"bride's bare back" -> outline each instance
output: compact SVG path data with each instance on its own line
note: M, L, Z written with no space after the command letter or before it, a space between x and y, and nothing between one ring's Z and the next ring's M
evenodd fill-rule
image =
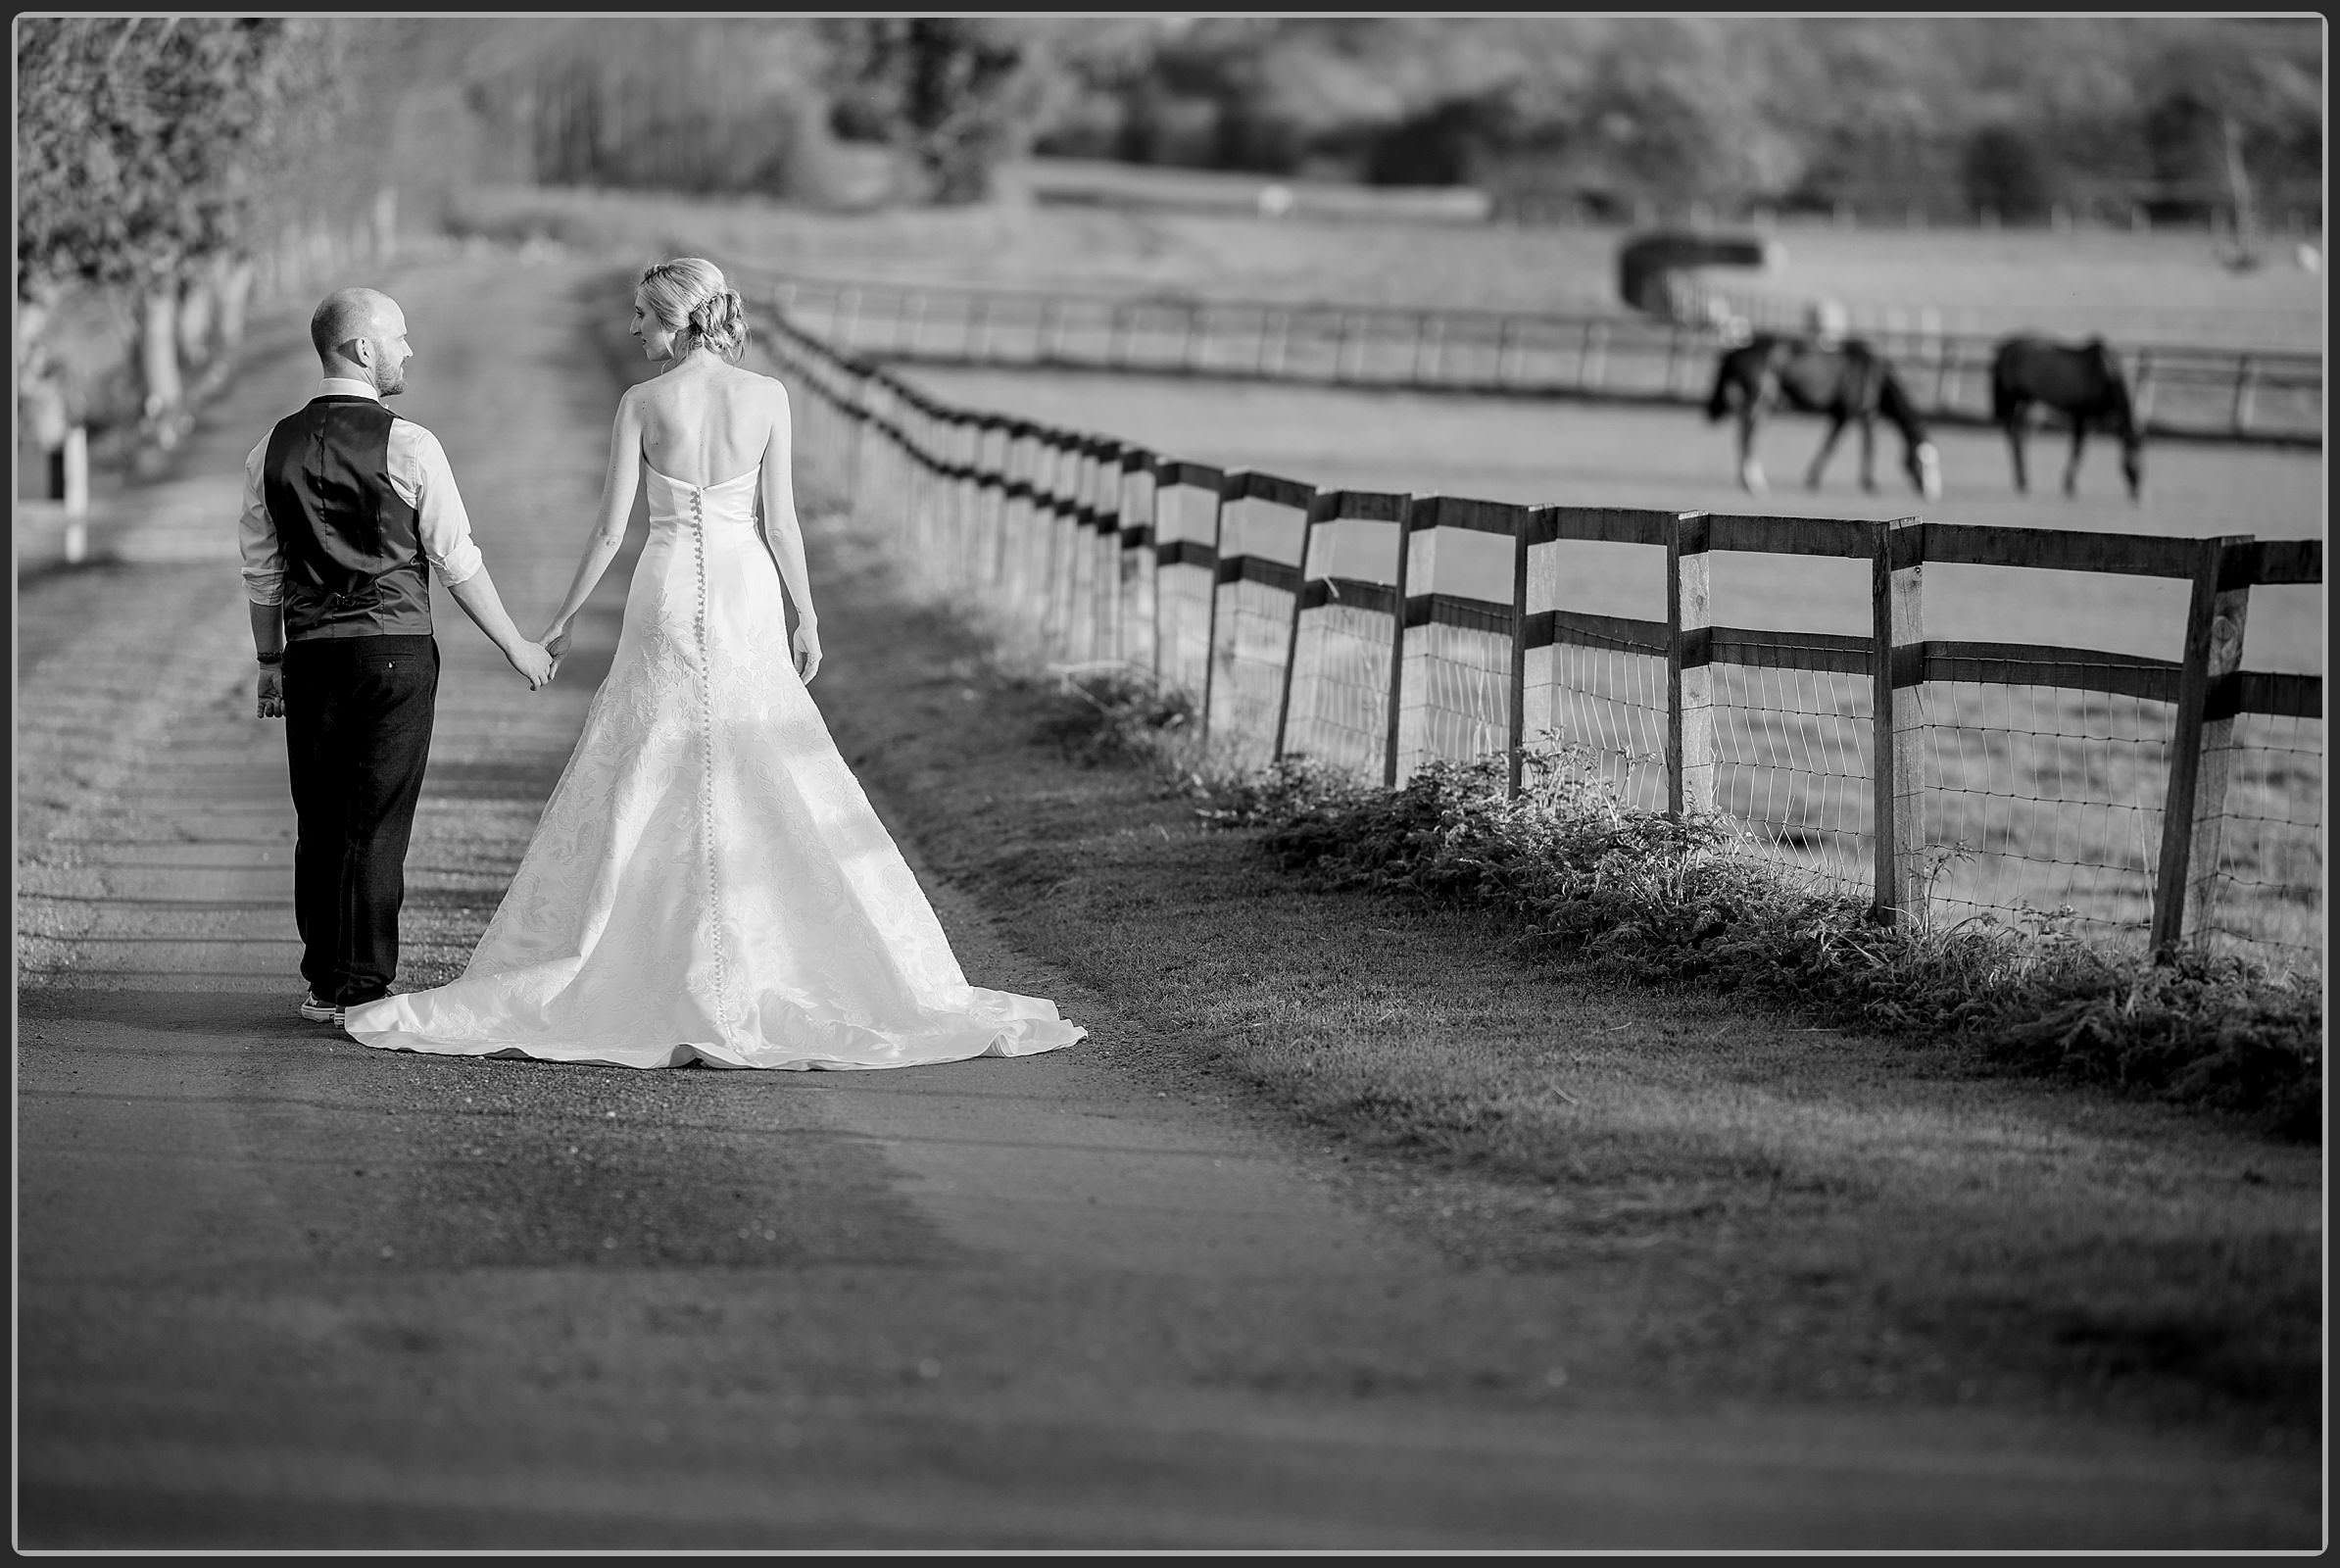
M704 486L734 479L756 468L778 444L784 452L787 410L784 390L778 380L704 356L699 361L638 386L632 393L641 422L641 455L653 469L681 483Z
M780 380L739 368L706 350L686 350L683 361L622 393L614 418L601 505L568 592L541 639L557 657L565 651L567 627L621 546L643 466L684 486L710 487L756 473L756 500L761 535L797 618L794 641L800 677L809 683L821 658L793 489L793 457L788 396ZM654 359L666 359L668 338L655 332L644 344ZM643 308L639 293L635 302L636 335L642 335Z

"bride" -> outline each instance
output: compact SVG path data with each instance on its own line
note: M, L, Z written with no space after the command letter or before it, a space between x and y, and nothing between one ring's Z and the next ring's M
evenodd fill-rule
M875 1068L1047 1052L1084 1038L1048 1001L969 986L927 900L841 757L806 690L822 660L792 490L790 408L780 382L734 366L747 334L741 300L710 262L689 257L647 268L634 294L632 333L662 371L620 398L597 522L563 602L540 640L559 657L576 615L622 543L640 467L647 475L650 533L632 579L614 659L512 881L462 976L448 985L350 1007L344 1028L362 1044L389 1049L652 1067ZM785 640L783 586L799 616L792 649Z

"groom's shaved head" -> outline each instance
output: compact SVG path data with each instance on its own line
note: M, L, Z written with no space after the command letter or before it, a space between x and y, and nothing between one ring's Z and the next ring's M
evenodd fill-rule
M329 364L339 347L357 338L373 339L397 334L384 328L399 316L397 305L385 294L369 287L349 287L328 295L314 311L310 328L313 345L320 360Z

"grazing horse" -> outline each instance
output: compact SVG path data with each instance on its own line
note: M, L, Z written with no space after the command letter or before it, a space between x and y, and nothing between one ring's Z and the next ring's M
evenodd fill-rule
M2128 383L2115 355L2100 336L2076 346L2021 335L2004 340L1994 354L1991 374L1992 417L2007 432L2017 491L2027 491L2023 437L2029 411L2035 403L2065 415L2072 425L2072 450L2064 480L2065 494L2073 496L2087 429L2097 423L2110 430L2122 442L2122 468L2132 503L2142 498L2142 439Z
M1737 413L1740 480L1744 489L1759 494L1768 486L1753 451L1756 428L1765 414L1779 406L1827 416L1831 421L1806 475L1808 487L1819 489L1823 470L1847 422L1859 420L1862 440L1862 486L1875 492L1875 420L1880 415L1895 424L1905 443L1903 466L1914 486L1929 500L1941 495L1939 457L1914 405L1887 362L1863 340L1849 339L1833 345L1797 337L1762 334L1721 355L1714 388L1705 408L1710 421Z

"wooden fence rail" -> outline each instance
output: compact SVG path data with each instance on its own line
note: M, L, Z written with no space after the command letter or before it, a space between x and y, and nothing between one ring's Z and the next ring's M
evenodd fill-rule
M896 362L960 366L1017 366L1692 407L1705 402L1723 341L1711 328L1645 318L1228 301L799 279L772 285L777 305L840 350ZM2321 356L2142 344L2120 346L2129 368L2137 411L2149 439L2320 449L2322 437ZM1990 426L1989 371L1994 336L1912 332L1866 333L1889 357L1928 419L1951 426Z
M2235 719L2252 713L2321 721L2321 677L2244 670L2240 662L2251 587L2322 582L2322 542L2171 538L1941 523L1498 504L1453 497L1321 490L1283 476L1220 469L1020 418L951 407L803 330L782 314L772 335L779 368L838 437L804 449L846 452L841 484L857 514L891 530L937 590L994 589L1052 657L1127 664L1195 696L1205 740L1226 757L1258 762L1288 756L1303 726L1323 727L1328 665L1302 651L1303 632L1333 611L1381 618L1385 642L1351 651L1371 695L1374 755L1359 761L1393 786L1424 761L1507 752L1511 790L1520 791L1531 710L1556 679L1536 654L1577 645L1663 662L1666 803L1674 814L1717 811L1717 672L1734 665L1843 676L1867 688L1872 909L1884 922L1925 912L1928 871L1923 688L1935 682L2106 693L2169 706L2172 715L2151 896L2150 942L2163 954L2203 938L2213 922ZM2039 645L1938 640L1925 635L1923 575L1927 563L2150 575L2192 585L2181 660ZM1867 560L1872 579L1871 632L1856 636L1725 626L1710 615L1709 562L1726 551ZM1579 540L1643 546L1666 553L1667 619L1650 621L1563 610L1554 602L1562 551ZM1508 601L1455 592L1439 570L1440 541L1475 532L1507 542L1513 565ZM1440 742L1419 681L1438 666L1486 696L1473 744ZM1449 632L1480 652L1478 663L1433 647Z

